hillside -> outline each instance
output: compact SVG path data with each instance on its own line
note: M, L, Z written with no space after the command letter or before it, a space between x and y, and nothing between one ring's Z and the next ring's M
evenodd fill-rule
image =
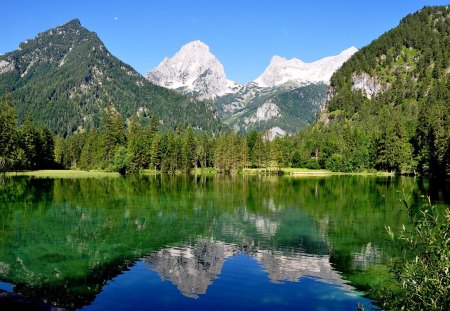
M261 132L268 131L270 138L294 134L300 129L304 128L313 122L316 116L320 111L326 100L327 92L327 85L323 83L313 83L298 87L289 86L259 87L254 83L250 83L235 93L220 97L215 102L216 107L223 119L223 122L235 131L242 133L247 133L253 130Z
M393 171L429 173L437 175L450 173L450 78L450 6L441 7L426 7L416 13L406 16L397 27L387 32L352 56L332 77L326 109L314 126L299 134L297 144L303 148L305 154L313 154L321 166L339 170L375 169ZM305 149L308 144L313 147L309 151Z
M148 81L128 65L122 62L110 53L96 34L82 27L79 20L73 20L63 25L39 34L34 39L23 41L17 50L0 56L0 96L8 92L12 94L19 117L22 120L27 110L31 111L35 122L48 124L54 132L64 135L98 126L100 118L106 107L112 107L124 116L129 117L136 112L145 117L156 115L164 127L173 127L181 121L194 127L210 131L220 127L220 122L214 108L211 104L186 97L175 92L155 85Z

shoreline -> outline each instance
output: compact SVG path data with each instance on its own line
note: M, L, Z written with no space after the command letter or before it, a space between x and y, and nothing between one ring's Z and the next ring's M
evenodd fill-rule
M395 176L395 173L383 172L333 172L325 170L316 170L300 168L282 168L278 170L268 169L270 170L256 169L245 169L231 175L254 176L269 176L292 177L316 177L339 176ZM122 176L116 172L110 172L98 170L85 171L79 170L37 170L35 171L5 172L4 176L27 176L37 178L92 178L115 177ZM214 169L208 168L206 169L194 169L191 173L191 175L211 176L222 175ZM139 175L155 175L154 170L144 170L139 173ZM157 171L156 175L172 175ZM180 175L183 173L177 172L173 175ZM281 174L276 173L281 171Z

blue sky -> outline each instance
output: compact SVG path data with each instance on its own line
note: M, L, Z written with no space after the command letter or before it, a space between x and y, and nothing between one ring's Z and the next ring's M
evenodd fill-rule
M87 1L83 0L71 1L54 0L26 1L2 0L1 8L3 13L0 22L0 53L5 53L16 49L20 42L33 37L38 33L62 24L74 18L79 18L83 26L97 33L111 52L120 59L134 67L139 73L144 73L156 66L166 56L171 56L184 44L190 41L199 39L206 43L224 66L229 79L246 82L254 79L262 73L274 54L289 58L296 57L308 62L330 55L334 55L351 46L362 47L398 24L401 18L427 5L442 5L447 3L443 1L396 0L358 1L327 1L323 0L311 1L279 0L265 1L212 0L116 1Z

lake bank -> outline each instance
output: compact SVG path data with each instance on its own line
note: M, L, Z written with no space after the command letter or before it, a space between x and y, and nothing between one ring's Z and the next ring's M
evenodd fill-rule
M121 175L115 172L95 171L68 170L38 170L36 171L9 172L6 173L6 176L28 176L36 178L91 178L112 177L117 177Z
M349 173L341 172L334 172L326 170L318 170L302 168L291 168L269 169L246 168L236 173L236 175L277 175L297 177L307 176L320 176L318 177L327 176L345 175L354 176L395 176L395 173L383 172L353 172ZM7 172L6 171L5 176L28 176L38 178L91 178L114 177L120 176L120 174L116 172L110 172L99 170L84 171L80 170L37 170L35 171ZM201 175L208 176L218 175L222 174L213 168L198 168L191 171L191 175ZM154 175L165 174L158 171L147 169L141 171L139 175ZM183 175L182 171L177 171L172 175Z

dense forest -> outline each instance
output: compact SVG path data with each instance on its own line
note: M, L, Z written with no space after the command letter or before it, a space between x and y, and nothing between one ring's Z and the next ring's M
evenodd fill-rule
M372 169L437 175L450 173L450 48L450 7L426 7L415 13L404 18L399 25L353 55L332 77L329 93L331 98L326 105L326 110L315 124L299 134L295 139L299 145L309 144L317 147L317 158L321 167L328 167L327 163L336 165L335 169L349 171Z
M36 127L33 123L30 113L26 115L21 126L18 126L17 115L11 95L6 95L0 101L0 172L12 170L32 170L55 167L54 156L54 137L48 126Z
M212 136L181 124L169 130L161 126L156 117L152 117L149 123L146 117L135 114L127 120L113 108L106 109L102 115L99 128L86 132L71 135L64 139L58 135L53 137L47 127L36 127L28 114L22 125L18 126L17 116L10 96L4 96L1 102L0 121L0 134L4 148L0 152L2 170L19 170L57 167L69 169L81 169L85 170L100 169L125 173L136 173L143 169L151 169L166 173L189 172L194 168L214 168L221 173L235 173L246 167L268 168L305 166L311 168L319 168L317 161L308 156L302 159L302 152L294 151L295 145L291 143L292 138L267 140L263 134L254 131L245 136L241 136L233 132L225 132Z

